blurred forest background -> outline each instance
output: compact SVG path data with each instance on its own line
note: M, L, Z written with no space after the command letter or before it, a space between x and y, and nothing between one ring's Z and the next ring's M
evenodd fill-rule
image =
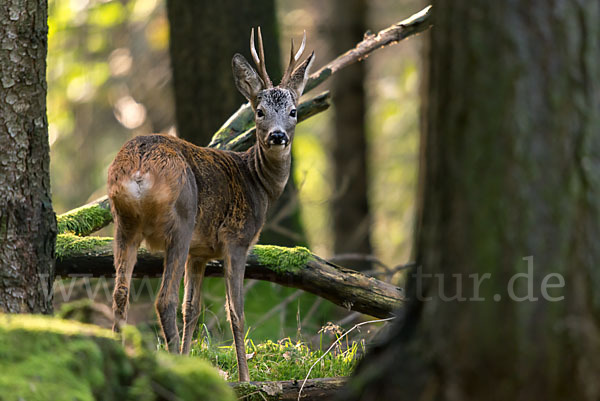
M288 57L290 37L298 41L305 29L308 35L307 48L316 50L315 70L356 44L367 30L376 32L413 14L423 5L415 0L290 1L276 0L207 2L166 2L162 0L49 0L48 108L53 204L57 215L104 195L108 166L123 143L137 134L160 133L179 135L199 145L206 145L214 133L244 101L234 88L229 64L234 51L249 57L249 34L251 25L263 25L269 73L277 83ZM341 72L316 91L332 89L333 108L298 125L294 145L294 182L286 196L283 216L292 223L269 222L261 243L307 244L314 253L346 265L380 274L382 279L401 283L402 277L393 268L410 261L418 151L418 97L420 41L419 37L373 53L366 61ZM266 283L247 283L246 320L253 338L282 338L301 329L312 335L329 320L347 323L360 318L357 314L344 318L343 311L312 295ZM216 329L227 338L229 334L224 320L222 279L206 279L205 320L210 330ZM132 303L131 321L154 322L154 312L149 303ZM168 24L173 17L179 19L175 29ZM100 234L113 235L111 226ZM170 34L175 38L169 49Z

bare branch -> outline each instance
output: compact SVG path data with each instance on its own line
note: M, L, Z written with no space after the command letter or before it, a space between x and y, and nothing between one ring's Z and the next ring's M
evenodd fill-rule
M431 24L431 6L428 6L418 13L381 31L376 34L365 34L365 38L352 49L341 55L311 75L305 89L306 92L314 88L338 71L343 68L358 61L363 61L372 51L382 48L386 46L395 44L409 37L422 32L430 28Z

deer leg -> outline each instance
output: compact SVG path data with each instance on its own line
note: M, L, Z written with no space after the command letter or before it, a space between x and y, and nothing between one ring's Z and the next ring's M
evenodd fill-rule
M182 278L195 224L197 201L197 194L195 180L187 179L173 208L172 224L164 230L167 235L165 243L165 265L161 285L156 302L156 309L168 351L172 353L180 353L180 338L177 326L177 309L179 301L179 290ZM193 177L190 172L189 177Z
M178 353L180 348L180 338L177 326L177 309L179 301L179 290L189 246L189 238L182 237L181 233L175 233L172 239L165 249L165 263L161 286L158 295L155 306L168 351L172 353Z
M237 358L239 381L250 381L246 356L244 340L244 311L243 284L247 254L247 247L231 247L227 250L224 269L224 273L226 288L226 304L230 323L232 331L234 344Z
M138 233L126 232L125 228L119 223L119 219L115 218L114 258L116 273L115 284L113 294L113 316L114 314L113 331L115 332L119 331L120 325L126 321L129 303L129 291L132 274L137 258L137 250L141 242L141 238Z
M190 350L190 346L193 335L196 328L201 309L201 289L207 260L194 258L189 255L185 267L185 279L184 277L185 292L183 304L183 319L184 323L183 340L181 350L181 354L187 355Z

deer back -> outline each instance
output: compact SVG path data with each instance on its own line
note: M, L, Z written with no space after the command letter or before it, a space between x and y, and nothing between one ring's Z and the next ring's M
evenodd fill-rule
M173 230L174 215L188 209L188 204L193 202L195 214L187 217L195 219L196 227L191 248L192 253L196 244L203 248L202 253L215 253L210 257L217 257L221 255L220 244L225 239L251 241L263 224L268 204L268 195L258 182L256 175L251 170L253 152L239 153L202 148L177 138L163 135L138 136L125 144L109 168L109 196L118 216L127 224L140 231L151 247L161 249L165 240Z

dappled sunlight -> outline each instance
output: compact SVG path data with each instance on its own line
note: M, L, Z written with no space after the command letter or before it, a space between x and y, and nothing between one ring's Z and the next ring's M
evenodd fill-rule
M126 96L117 100L114 107L114 112L117 119L123 126L129 129L133 129L137 128L143 124L146 118L146 108L141 104L137 102L130 96Z
M51 147L51 174L54 208L60 212L79 206L104 191L106 176L106 168L121 145L131 136L169 130L174 124L174 109L169 81L170 73L168 58L168 27L164 2L141 0L111 1L100 0L49 0L49 29L47 71L49 136Z

